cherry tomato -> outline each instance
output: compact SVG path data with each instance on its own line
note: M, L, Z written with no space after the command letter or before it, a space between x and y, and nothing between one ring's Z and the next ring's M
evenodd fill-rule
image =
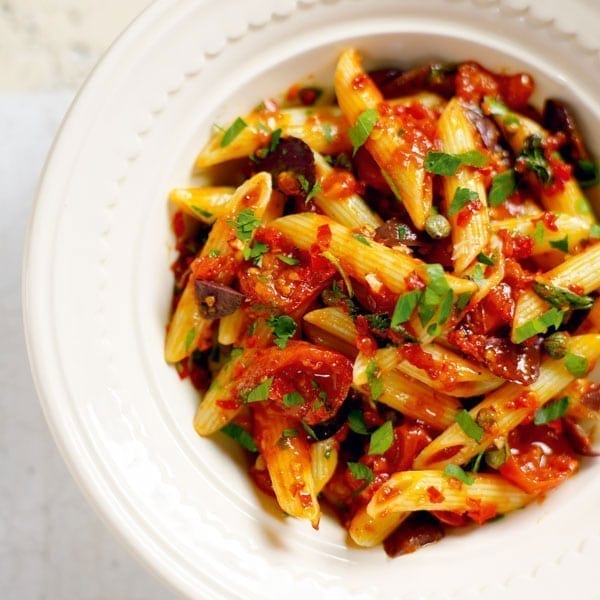
M330 419L338 410L348 393L352 379L352 362L341 354L306 342L290 341L284 349L272 347L257 351L253 360L248 366L240 378L236 392L242 398L267 379L272 378L267 394L272 409L285 412L286 414L311 425Z
M572 448L568 442L563 432L561 423L557 422L547 425L537 425L533 424L521 425L511 432L508 438L510 454L505 464L500 467L500 471L503 476L528 493L538 493L554 488L578 469L578 461Z

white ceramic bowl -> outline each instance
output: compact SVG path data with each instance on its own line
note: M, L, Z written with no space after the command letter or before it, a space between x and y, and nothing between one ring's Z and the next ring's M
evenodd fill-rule
M503 520L391 562L380 549L360 550L345 545L345 532L326 517L318 534L301 522L281 518L251 485L237 449L223 440L199 439L191 428L196 395L163 360L164 333L173 280L169 269L172 253L166 196L169 188L190 183L193 160L215 122L224 122L309 74L329 82L338 52L349 44L360 48L369 66L376 64L413 64L436 58L454 61L473 58L493 69L525 70L536 76L538 97L555 96L568 100L574 107L595 155L600 156L600 64L597 51L587 50L561 31L561 23L546 23L512 7L507 0L235 0L231 1L160 0L132 25L97 68L73 106L54 147L42 181L30 229L24 291L27 336L34 375L48 421L69 466L91 502L142 560L175 588L189 597L293 598L307 595L337 597L502 597L508 594L553 596L558 591L591 598L600 546L600 477L592 462L545 501Z

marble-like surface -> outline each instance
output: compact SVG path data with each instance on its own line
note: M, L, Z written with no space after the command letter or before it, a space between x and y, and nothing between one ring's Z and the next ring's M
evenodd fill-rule
M52 140L74 92L0 93L0 182L0 257L2 268L0 283L0 446L0 599L5 600L153 600L173 598L172 594L134 559L116 540L87 504L68 472L54 444L43 417L30 376L21 324L20 275L26 224L37 180Z

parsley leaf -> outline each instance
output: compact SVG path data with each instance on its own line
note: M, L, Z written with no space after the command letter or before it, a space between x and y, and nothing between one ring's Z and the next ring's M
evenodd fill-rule
M322 191L322 186L319 184L315 182L315 183L312 187L308 193L306 197L305 203L308 203Z
M292 391L294 392L287 393L283 395L283 403L285 407L290 407L299 405L304 403L304 399L302 395L296 391Z
M467 188L459 187L456 190L448 211L448 215L452 216L456 214L469 203L474 201L478 199L478 193Z
M400 296L397 301L393 313L390 326L392 329L396 330L398 326L409 320L421 297L422 292L419 290L413 290Z
M391 324L390 318L387 313L374 313L365 315L367 321L370 329L375 331L384 332L390 328Z
M267 321L268 325L273 328L274 342L280 349L284 349L286 346L290 338L295 334L297 326L295 321L290 317L286 315L280 316L272 316Z
M542 139L538 134L533 134L526 138L521 152L517 158L523 161L524 165L531 171L535 173L539 180L543 183L550 183L552 176L549 164L544 154L542 143Z
M378 399L384 391L383 383L379 374L379 369L377 363L374 359L371 359L368 364L366 370L367 380L369 385L371 396L374 401Z
M282 130L279 128L272 132L270 141L269 146L269 152L272 153L276 150L279 144L282 134Z
M363 244L370 247L371 245L370 243L364 235L359 233L355 233L357 234L353 234L353 237Z
M553 327L558 328L561 324L564 316L564 312L554 307L544 313L539 317L527 322L515 330L515 343L521 343L535 335L545 333L549 327Z
M590 233L590 238L594 238L596 239L600 238L600 224L591 224Z
M490 266L494 266L495 264L494 260L490 257L482 252L480 252L477 256L477 260L481 263Z
M365 424L363 416L362 411L358 409L354 409L349 412L348 417L348 424L351 430L356 433L362 435L368 435L368 431Z
M587 358L583 356L578 355L571 353L567 353L564 358L565 366L570 373L576 377L583 377L588 374L589 368L589 362Z
M347 462L347 465L353 477L358 480L363 480L365 484L361 491L374 480L374 475L372 470L366 465L362 463L354 462ZM359 492L357 489L357 493Z
M466 485L472 485L475 481L475 477L465 472L460 466L453 464L447 464L444 470L444 475L447 477L452 477L459 480Z
M541 407L535 412L534 419L534 423L537 425L547 424L563 416L568 408L569 402L569 398L565 396L555 401L549 403Z
M246 395L245 400L248 403L263 401L267 400L269 396L270 388L274 378L270 376L261 383L254 388Z
M551 241L549 243L550 246L565 253L569 253L569 246L568 235L565 235L565 237L559 240Z
M472 292L462 292L458 297L456 302L456 306L457 310L462 311L468 304L472 296Z
M301 420L300 422L303 428L313 439L318 440L318 437L315 432L305 421Z
M293 257L283 254L278 254L277 257L279 260L288 265L293 266L299 264L299 260Z
M536 243L540 244L544 241L545 237L545 229L543 224L540 220L536 224L536 226L534 234L534 239Z
M247 208L239 212L236 216L234 220L229 220L226 222L235 228L237 237L242 241L246 242L250 241L255 230L260 224L260 219L256 217L252 209Z
M394 439L394 435L392 422L388 420L371 434L368 455L379 455L383 454L392 446Z
M353 147L353 155L355 155L357 151L367 140L376 124L379 117L378 110L371 108L362 112L357 119L356 123L349 129L348 134Z
M488 158L479 151L473 150L458 154L452 154L441 152L428 152L425 158L424 167L427 171L438 175L451 176L456 174L458 167L462 165L478 167L484 167L488 162Z
M236 441L247 450L257 453L258 449L250 433L238 424L231 422L221 428L221 431Z
M456 422L466 435L479 443L483 440L484 431L482 427L478 425L468 411L462 409L455 417Z
M213 214L210 212L200 207L193 205L191 205L191 209L197 214L208 219L212 218Z
M233 123L224 133L220 143L221 147L226 147L247 127L247 123L241 118L237 117Z
M187 332L185 339L185 350L187 353L190 349L195 339L196 335L196 329L197 328L193 327Z
M252 247L246 246L243 248L242 253L244 259L247 260L253 259L256 265L260 265L263 254L267 253L270 249L268 245L260 242L254 242Z
M488 202L491 207L496 207L500 205L515 192L516 188L515 172L511 169L498 174L493 178L490 192L488 198Z

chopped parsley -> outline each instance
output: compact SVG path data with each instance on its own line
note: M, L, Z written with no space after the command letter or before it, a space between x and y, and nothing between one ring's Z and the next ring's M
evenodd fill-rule
M535 412L534 419L534 423L537 425L541 425L549 423L560 418L565 414L569 404L569 398L565 396L555 401L549 403L541 407Z
M371 397L375 402L379 398L384 391L383 383L379 372L379 368L376 361L373 359L371 359L368 364L366 370L367 379L370 390Z
M521 343L535 335L542 334L546 332L551 327L558 328L561 324L565 313L554 306L539 317L527 322L515 330L515 343Z
M447 477L452 477L460 481L466 485L472 485L475 481L475 476L470 475L466 472L458 465L452 464L447 464L444 470L444 475Z
M200 207L193 205L191 205L191 209L197 214L205 218L209 219L213 217L212 213Z
M294 392L287 393L283 395L283 403L285 407L290 407L300 405L304 403L304 399L302 395L296 391L292 391Z
M258 449L250 433L238 424L231 422L221 428L221 431L239 443L245 449L252 452L257 452Z
M541 221L537 221L534 233L534 241L539 244L540 244L544 241L545 237L545 229L543 224Z
M356 123L350 128L348 132L350 140L353 146L353 155L355 155L358 149L365 144L377 122L379 115L377 110L373 108L369 108L362 112L357 119Z
M286 315L280 316L271 316L267 321L267 325L273 328L274 344L281 349L285 348L290 338L295 334L297 326L295 321L290 317Z
M591 187L600 183L600 171L597 165L593 162L588 160L580 159L575 168L575 174L580 186L583 188Z
M318 440L318 438L315 432L312 427L305 422L306 421L301 420L300 422L303 428L309 436L311 436L313 439Z
M489 256L485 254L481 251L477 256L477 261L488 266L494 266L495 264L494 259Z
M379 455L383 454L392 446L394 439L394 434L392 422L388 420L371 434L368 452L369 455Z
M516 183L514 170L510 169L494 176L488 198L488 202L491 207L496 207L500 205L516 191Z
M357 409L354 409L349 412L348 417L348 424L351 430L356 433L362 435L368 435L368 431L364 421L363 415L361 410Z
M467 436L479 443L482 441L484 433L483 427L479 426L468 411L462 409L455 417L455 421Z
M241 117L237 117L233 123L224 133L220 143L221 147L225 147L229 145L247 126L247 124Z
M283 131L279 128L272 132L270 141L269 146L269 152L272 153L276 150L278 146L281 139L282 132Z
M258 267L262 262L262 256L269 251L270 247L266 244L259 242L254 242L252 246L245 246L242 251L243 258L246 260L252 259Z
M522 161L525 166L537 176L542 183L549 183L552 178L549 164L545 156L542 144L542 139L538 134L533 134L526 138L521 152L517 158Z
M283 254L278 254L277 257L279 260L288 265L293 266L299 264L299 260L293 257Z
M448 211L448 216L452 216L456 214L461 210L468 204L478 199L478 193L467 188L459 187L456 190Z
M359 233L355 233L357 234L353 234L353 237L361 243L365 245L370 247L371 244L370 243L364 235Z
M446 176L454 176L461 165L480 167L484 167L488 162L487 157L480 152L474 150L458 154L452 154L441 152L428 152L425 158L424 166L427 171L434 174Z
M366 465L362 463L354 462L347 462L347 465L353 477L358 480L364 482L362 486L357 490L356 489L355 494L358 494L370 484L370 483L374 481L374 474L372 470Z
M254 388L246 395L245 400L248 403L258 402L267 400L270 392L270 388L274 378L270 376L261 383Z
M185 352L189 352L194 341L196 336L196 329L197 328L193 327L187 332L185 339Z
M259 218L256 217L252 209L247 208L239 212L233 220L226 221L236 230L237 237L242 241L246 242L250 241L254 232L261 222Z
M413 290L400 296L397 301L393 312L390 327L395 330L403 323L407 322L410 318L421 297L422 292L419 290Z
M569 253L569 246L568 235L565 235L565 237L559 240L551 241L549 243L550 246L565 253Z

